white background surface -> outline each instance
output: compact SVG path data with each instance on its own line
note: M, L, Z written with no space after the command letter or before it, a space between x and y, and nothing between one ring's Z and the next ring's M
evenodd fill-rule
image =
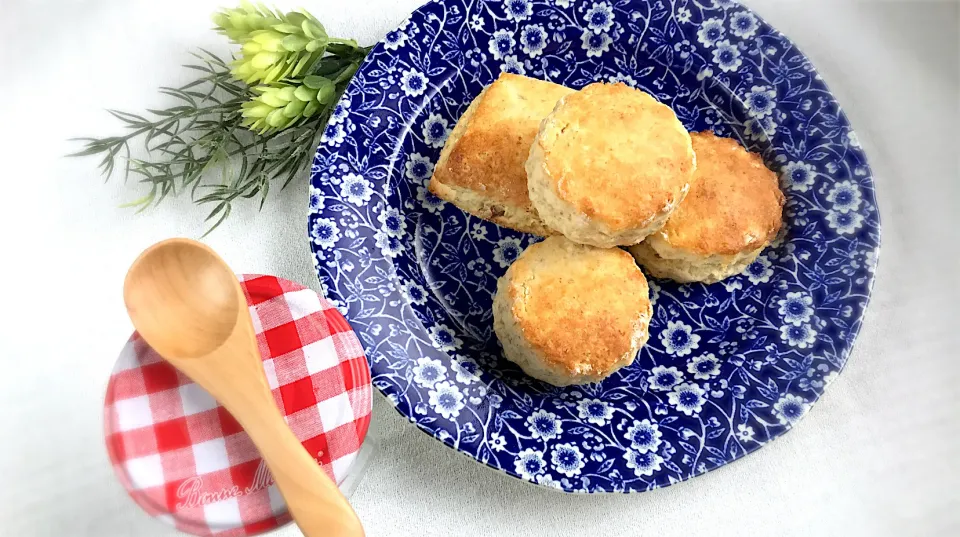
M372 432L380 440L381 452L351 499L370 536L407 535L868 535L960 535L960 462L958 288L960 234L954 217L960 203L958 41L958 3L754 1L746 3L789 36L811 57L844 106L870 158L875 173L883 222L883 240L874 298L847 369L796 430L742 461L678 486L634 496L565 496L530 486L476 464L417 431L377 397ZM135 187L100 180L93 161L61 158L77 147L65 141L72 136L114 134L119 125L101 110L108 107L135 112L163 104L154 88L185 81L179 65L196 45L226 53L224 41L210 31L209 14L225 0L144 0L60 1L0 0L0 196L0 299L0 534L20 536L171 536L176 532L139 511L114 479L101 439L102 392L116 356L131 329L122 305L121 282L128 265L145 246L172 235L200 236L203 215L184 198L139 215L117 206L138 196ZM206 240L239 271L274 274L317 287L305 240L306 180L271 198L263 212L238 206L230 220ZM370 44L401 20L421 0L300 0L332 31ZM277 535L299 535L291 525ZM277 1L291 9L301 2Z

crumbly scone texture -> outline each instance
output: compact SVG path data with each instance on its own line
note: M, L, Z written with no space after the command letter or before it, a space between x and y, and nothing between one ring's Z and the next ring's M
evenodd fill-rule
M529 375L557 386L598 382L624 366L630 365L648 337L648 326L652 313L647 281L629 254L619 249L602 249L574 243L561 236L554 236L527 248L499 281L493 309L495 330L508 359L516 363Z
M683 255L673 258L663 258L651 247L649 239L640 244L629 247L629 251L650 276L657 278L668 279L681 283L699 282L708 283L715 283L742 272L757 258L764 248L732 255L717 255L706 257Z
M428 188L432 193L467 212L509 228L542 236L553 234L552 230L544 225L529 199L525 163L542 119L551 112L560 98L575 91L556 84L505 72L477 96L457 123L447 140L436 165Z
M733 139L718 137L710 131L692 134L693 146L697 154L698 166L690 192L661 229L648 237L643 244L629 248L636 258L652 275L682 282L699 281L712 283L742 272L777 235L782 225L782 209L785 199L779 187L776 174L765 167L759 155L749 152Z
M526 164L529 196L544 223L576 242L602 247L635 244L663 225L690 188L697 162L689 134L671 109L644 92L621 84L595 83L562 98L552 113L543 120Z

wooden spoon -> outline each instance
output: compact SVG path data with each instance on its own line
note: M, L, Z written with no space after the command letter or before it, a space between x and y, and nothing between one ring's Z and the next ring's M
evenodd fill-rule
M124 283L124 301L135 328L150 346L169 362L205 389L233 415L252 439L269 467L292 516L306 537L363 537L363 530L357 516L339 490L302 446L283 419L268 388L246 299L234 273L214 251L201 243L187 239L170 239L156 244L144 251L131 266Z

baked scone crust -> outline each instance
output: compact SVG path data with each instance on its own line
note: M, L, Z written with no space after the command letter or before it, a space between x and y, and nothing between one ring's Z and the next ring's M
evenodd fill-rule
M760 156L745 149L735 140L716 136L710 131L691 134L699 165L690 192L661 229L648 237L643 244L629 249L652 275L684 282L695 281L715 282L743 271L777 235L782 225L782 209L785 199L779 187L776 174L765 167Z
M636 244L663 224L688 191L696 165L696 159L688 133L671 109L644 92L621 84L595 83L562 98L552 113L543 120L526 165L530 198L545 224L577 242L602 247Z
M599 381L621 368L632 363L639 349L648 339L648 325L652 312L647 281L628 253L619 249L603 249L577 244L558 235L531 246L516 260L499 282L494 304L494 326L508 359L518 364L530 375L556 385L565 385Z
M555 233L543 224L529 199L525 163L542 119L552 111L559 99L574 90L555 84L505 72L475 99L458 121L442 150L428 188L437 197L452 203L467 212L509 228L542 236Z

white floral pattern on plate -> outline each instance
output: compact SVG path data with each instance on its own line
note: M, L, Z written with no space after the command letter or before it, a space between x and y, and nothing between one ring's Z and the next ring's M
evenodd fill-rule
M308 231L321 286L356 330L373 368L373 383L404 416L440 441L512 476L568 492L641 491L676 483L740 458L790 429L804 416L845 364L869 298L877 257L879 222L871 175L855 134L809 61L792 44L753 13L729 0L440 0L423 6L375 47L338 104L324 133L312 169ZM474 97L502 71L516 72L578 88L594 81L620 81L646 91L673 108L686 127L738 138L778 174L787 199L784 232L743 274L711 286L650 280L654 310L649 341L633 364L599 384L558 388L534 381L504 359L492 330L491 304L497 278L535 238L471 217L427 192L426 184L452 127Z

